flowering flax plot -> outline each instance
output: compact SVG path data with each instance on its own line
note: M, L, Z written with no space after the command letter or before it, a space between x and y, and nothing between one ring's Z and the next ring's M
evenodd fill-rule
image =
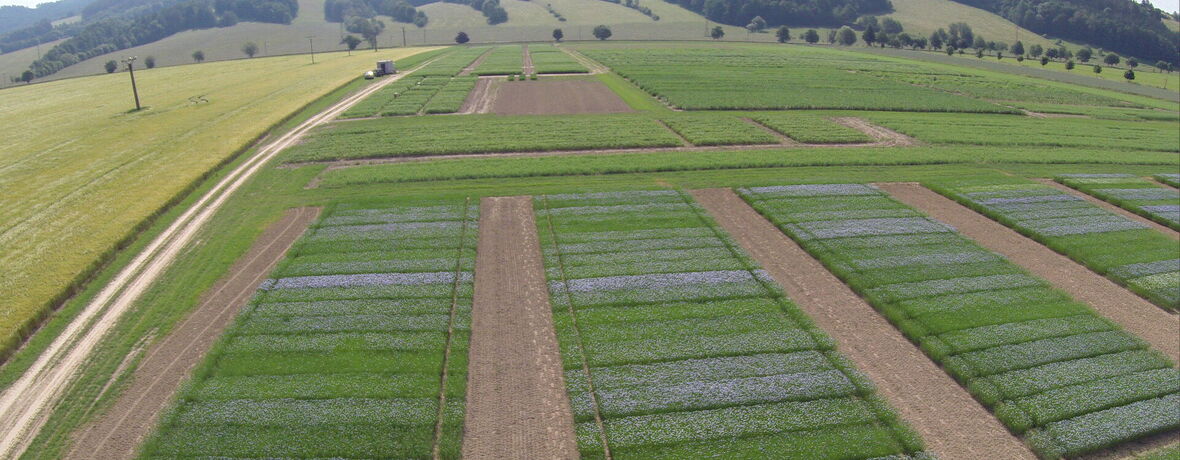
M1063 184L1153 220L1176 230L1180 230L1180 190L1171 187L1161 186L1150 181L1130 174L1068 174L1058 176L1054 179Z
M871 384L833 349L833 342L788 301L774 283L687 198L674 190L541 196L534 200L567 386L577 426L578 446L583 458L627 458L827 458L924 457L921 442L875 394Z
M441 458L459 458L464 412L466 368L478 208L461 202L437 206L371 209L341 205L327 215L299 242L212 351L144 451L150 456L352 458L430 458L436 448Z
M1159 306L1173 310L1180 309L1180 251L1175 240L1141 223L1107 210L1050 186L1013 178L1011 182L974 185L932 185L932 189L982 213L1073 259L1141 295ZM1172 202L1177 202L1176 192L1158 188L1144 192L1152 195L1141 195L1137 192L1114 192L1130 196L1172 197ZM1091 175L1084 179L1091 185L1100 180L1127 180L1107 175ZM1118 190L1129 190L1121 185Z
M956 230L896 201L870 185L805 185L740 189L742 197L864 297L906 335L1045 458L1078 455L1180 427L1180 374L1166 358L1081 304L1006 260L959 235ZM1044 201L1003 194L1004 203L1074 203L1069 200Z

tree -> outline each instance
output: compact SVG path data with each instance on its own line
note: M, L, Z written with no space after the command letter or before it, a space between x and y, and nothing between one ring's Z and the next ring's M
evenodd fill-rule
M725 34L725 32L721 26L716 26L710 31L710 35L712 39L717 40L723 38Z
M768 25L766 21L760 16L755 16L747 26L747 29L753 32L763 31Z
M1003 53L1001 52L997 52L996 56L998 60L1002 60L1003 58Z
M974 43L974 34L970 26L964 22L957 22L949 25L949 43L957 49L961 49L969 47Z
M946 54L949 56L953 56L955 52L955 48L952 46L948 46L946 49Z
M1019 62L1023 62L1025 59L1024 55L1018 55L1016 58L1017 61Z
M1077 51L1076 56L1080 61L1084 63L1088 62L1092 57L1093 53L1092 49L1088 47L1085 47Z
M594 37L600 40L605 40L611 37L612 33L611 29L605 25L598 25L593 29L592 33Z
M976 50L976 54L975 54L977 58L982 58L983 56L983 49L977 48Z
M866 29L871 28L875 29L879 29L880 25L879 21L877 17L873 15L865 15L857 19L855 24L861 28Z
M895 19L891 18L885 18L880 21L880 26L882 31L888 34L897 34L902 32L903 28L902 24Z
M814 29L808 29L804 35L804 40L810 44L814 44L818 42L820 38L818 32Z
M1021 41L1016 41L1010 49L1013 54L1019 56L1025 54L1025 50L1023 45Z
M927 48L928 42L926 37L919 36L914 38L912 48L917 49L923 49L923 50Z
M360 17L352 17L345 28L350 32L357 33L367 42L368 42L375 52L377 51L377 44L378 38L385 28L385 24L382 20Z
M194 51L191 56L195 62L200 63L204 61L205 59L205 55L203 51L197 50L199 51Z
M1050 60L1048 56L1042 56L1040 60L1041 65L1043 66L1047 65Z
M1048 58L1053 59L1059 58L1060 54L1058 49L1051 48L1047 50L1046 50L1045 54Z
M788 42L791 38L790 32L787 26L784 25L779 27L776 31L776 38L779 43L784 43Z
M1042 55L1044 51L1042 46L1038 44L1033 44L1029 49L1029 55L1035 58Z
M108 74L113 73L117 70L118 66L117 61L113 60L108 60L104 65L105 70Z
M945 33L941 28L937 31L932 33L929 37L929 42L931 47L935 49L942 49L944 42L943 36Z
M868 27L863 31L861 38L865 42L867 46L872 46L873 43L877 41L876 33L874 27Z
M564 34L562 30L563 29L558 28L553 30L552 35L552 36L556 42L560 42L564 38Z
M1135 74L1133 70L1129 69L1123 74L1123 75L1126 80L1130 81L1135 79Z
M1072 60L1068 60L1065 65L1066 70L1073 70L1075 67L1075 62Z
M1128 58L1126 61L1127 66L1133 69L1137 67L1138 63L1137 59L1133 58Z
M470 39L467 33L463 31L461 31L455 36L454 41L458 44L464 44L469 43Z
M242 46L241 51L249 57L247 58L253 58L257 54L258 50L258 45L251 41L252 42L247 42Z
M362 43L362 40L354 35L348 34L343 37L340 43L345 45L348 49L348 54L351 55L351 52L356 49L359 44Z
M155 56L147 56L145 59L145 64L146 68L150 69L155 67L156 65L156 61L154 57Z
M844 25L837 33L837 42L844 46L850 46L856 43L857 39L856 34L850 27Z
M837 41L837 37L838 33L836 29L832 29L828 31L827 38L827 42L830 44L835 44Z
M1167 61L1159 60L1155 65L1155 67L1161 71L1168 72L1170 73L1170 63L1166 62Z
M1093 65L1093 72L1096 74L1100 74L1102 71L1102 67L1099 65Z
M21 74L20 78L20 82L21 80L27 84L31 82L34 78L34 73L30 70L26 70Z
M988 42L982 36L976 35L972 44L973 48L978 50L987 49L988 47Z
M1103 60L1104 63L1111 66L1118 65L1121 60L1120 56L1114 53L1110 53L1105 56Z

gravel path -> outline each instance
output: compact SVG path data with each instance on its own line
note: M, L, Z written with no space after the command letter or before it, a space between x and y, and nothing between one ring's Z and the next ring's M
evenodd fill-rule
M782 286L790 298L826 332L836 339L840 351L846 356L877 385L879 392L924 439L929 449L944 459L1034 459L1032 452L964 389L909 341L875 310L793 241L755 211L729 189L693 190L692 195L742 247L769 272L773 279Z
M289 211L283 218L269 227L231 268L228 274L214 286L195 310L166 337L152 346L131 377L130 384L103 415L74 434L74 442L66 459L130 459L176 392L215 341L230 323L271 270L319 214L320 208L298 208Z
M469 459L573 459L578 457L571 408L565 389L562 364L553 322L532 203L530 197L493 197L482 200L476 268L471 340L469 356L467 406L462 457Z
M1035 275L1047 280L1055 287L1068 293L1076 299L1089 305L1099 313L1150 344L1175 362L1180 362L1180 317L1164 310L1102 276L1011 229L918 184L910 183L876 184L897 199L955 228L964 235L986 248L1001 254Z
M1164 225L1113 204L1087 194L1057 182L1051 179L1040 178L1034 180L1053 187L1064 192L1084 199L1089 202L1107 210L1144 224L1173 238L1180 240L1180 233Z

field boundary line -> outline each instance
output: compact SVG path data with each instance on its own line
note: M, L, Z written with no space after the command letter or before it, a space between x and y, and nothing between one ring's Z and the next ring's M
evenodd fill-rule
M25 372L0 394L0 458L17 457L28 447L47 419L52 409L94 348L140 297L160 276L229 198L271 160L288 147L298 142L307 132L339 115L366 97L440 58L436 57L414 69L362 89L304 121L291 130L259 148L255 153L229 172L158 235L111 280L62 331Z
M1032 452L961 386L903 335L875 309L842 282L821 263L757 212L730 189L705 189L690 191L696 200L750 257L761 265L794 303L821 329L837 341L837 350L849 359L876 384L879 394L898 410L903 420L915 428L935 453L946 459L1010 458L1034 459Z
M454 334L454 325L457 309L459 288L462 271L462 257L465 250L466 234L468 226L470 207L470 197L467 197L464 202L459 244L456 251L454 277L452 284L452 295L444 353L440 387L438 398L439 402L436 417L435 431L432 442L432 458L436 460L440 458L441 442L446 411L446 395L449 373L449 367Z
M534 66L532 62L531 54L528 47L528 43L522 45L522 75L528 75L536 72Z
M1074 188L1068 186L1047 178L1034 178L1033 180L1057 189L1065 193L1079 197L1099 207L1140 223L1148 225L1152 228L1174 239L1180 240L1180 233L1166 226L1114 204L1106 201ZM1164 185L1164 187L1171 187Z
M599 433L599 438L604 450L604 456L605 460L613 459L595 388L593 376L590 370L585 349L585 344L577 319L576 310L573 303L572 295L568 288L568 279L564 261L564 255L560 247L557 233L553 224L547 197L543 195L542 200L545 211L545 216L548 230L553 240L552 245L557 256L562 285L567 288L563 289L567 300L569 312L571 316L571 323L574 329L579 356L582 365L582 369L587 378L588 393L594 412L594 417Z
M198 307L183 320L168 335L151 347L133 373L131 385L120 394L112 407L106 410L103 415L74 434L75 443L68 452L66 458L131 458L139 444L154 426L164 408L173 398L177 389L188 379L192 368L201 361L208 350L241 310L247 300L319 214L319 208L294 208L265 230L258 241L237 261L228 276L221 279L212 294L208 294ZM220 297L239 277L253 274L251 278L226 301ZM172 356L167 362L161 362L156 375L141 375L152 371L153 359L160 356ZM119 439L116 434L124 436L122 445L113 447L117 452L109 452L110 441ZM103 437L91 446L85 445L92 433ZM132 433L119 433L129 420L133 422ZM265 257L264 267L251 272L252 265ZM183 334L188 326L200 327L194 335ZM152 391L163 384L168 390L162 394ZM277 245L282 246L276 255L267 253ZM183 348L175 350L168 346L174 343ZM125 439L128 434L138 435L134 440ZM136 383L146 383L146 388L136 388ZM151 407L140 409L145 400ZM203 348L194 355L190 354L195 348ZM206 308L213 316L205 318ZM114 420L101 420L109 417L119 417ZM298 233L289 233L298 227ZM120 403L130 402L121 408ZM139 380L146 377L152 380Z
M684 135L674 129L670 126L664 120L660 119L655 119L656 122L666 130L681 141L683 147L695 147Z
M917 183L874 183L893 198L953 227L963 235L981 246L1004 256L1017 265L1064 291L1076 300L1088 305L1098 314L1118 324L1125 330L1143 340L1172 360L1174 366L1180 359L1180 315L1168 312L1102 275L1014 230Z
M870 145L887 146L912 146L921 145L921 142L912 137L874 123L859 117L831 117L829 120L836 123L861 132L872 138L876 141Z
M594 75L611 72L610 68L592 59L577 51L567 47L561 46L554 46L564 52L589 70L589 75Z
M1180 189L1180 187L1175 186L1170 184L1166 184L1150 176L1148 176L1143 178L1159 186L1171 189Z
M460 71L456 76L469 76L483 61L491 52L495 47L490 47L477 57Z
M739 119L758 128L779 139L781 145L788 146L802 146L803 144L796 140L779 131L757 121L749 117L739 117Z

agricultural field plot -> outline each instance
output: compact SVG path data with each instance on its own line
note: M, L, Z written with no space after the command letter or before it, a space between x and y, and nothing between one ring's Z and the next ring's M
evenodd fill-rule
M544 195L533 200L550 289L554 321L565 367L565 382L572 403L581 458L603 458L606 447L613 458L759 458L860 459L890 456L926 458L921 442L875 394L871 384L836 351L830 338L816 327L706 215L701 208L677 191L662 191Z
M867 73L889 80L937 89L942 91L966 94L982 99L996 101L1030 103L1066 103L1075 105L1112 107L1129 106L1134 104L1111 97L1074 90L1038 82L1030 79L1020 79L1008 76L998 78L960 70L928 71L921 73L897 69L876 71L867 71Z
M478 208L461 202L421 207L372 208L341 205L326 215L296 246L209 355L143 452L148 457L368 457L429 458L436 444L443 458L458 458L461 444ZM440 400L445 394L445 408L440 409Z
M933 190L976 210L1073 259L1165 308L1180 309L1180 254L1177 250L1176 241L1144 224L1129 219L1050 186L1016 179L1005 182L992 179L980 184L964 178L956 183L930 183Z
M436 76L437 77L451 77L456 76L461 73L464 69L476 61L480 56L489 51L490 47L460 47L458 50L451 52L435 61L428 66L416 72L416 75L424 77Z
M860 116L902 133L929 143L1009 146L1084 147L1104 147L1123 150L1142 150L1180 152L1180 133L1175 123L1148 121L1119 121L1076 118L1038 118L1003 115L865 112Z
M766 112L751 114L751 119L799 142L813 144L837 144L868 143L874 140L862 132L834 122L828 119L824 115L816 113L782 112Z
M1173 173L1169 174L1158 174L1151 176L1156 180L1162 183L1173 187L1180 188L1180 174Z
M674 147L681 144L677 137L654 120L643 116L619 115L590 115L557 117L543 116L502 117L478 115L459 117L420 117L366 120L332 124L321 128L303 143L290 149L285 155L285 162L300 162L425 155L625 148Z
M521 74L523 70L523 49L521 45L505 45L495 47L484 59L480 65L472 73L481 76L493 76L502 75Z
M455 113L460 111L464 103L475 86L477 81L477 77L468 77L454 77L438 90L431 99L427 102L423 108L423 113L430 114Z
M679 112L671 114L660 115L660 120L692 144L698 146L759 144L779 144L779 139L775 136L756 126L741 119L737 115L710 113Z
M1152 434L1180 428L1180 373L1164 356L1079 303L995 253L983 249L954 230L889 197L874 187L856 184L757 187L738 190L748 202L858 292L1020 436L1043 458L1074 456L1123 444Z
M882 68L910 69L912 73L923 71L924 65L902 65L864 55L814 48L792 47L788 49L762 46L737 46L725 49L723 56L715 47L658 48L579 46L579 51L601 62L655 96L683 109L854 109L1008 113L1016 110L987 102L934 89L915 86L905 82L875 77L861 71Z
M537 74L589 73L588 69L570 56L556 47L550 44L531 44L528 48L532 63L535 69Z
M1029 102L1014 102L1008 103L1015 107L1033 112L1054 115L1071 115L1101 119L1137 121L1139 120L1180 122L1180 112L1165 110L1137 108L1113 107L1096 107L1066 104L1039 103Z
M581 77L546 77L539 80L511 81L495 81L494 98L491 102L488 112L501 115L547 115L605 113L622 113L634 111L619 95L600 81Z
M1174 188L1163 186L1130 174L1067 174L1054 177L1056 181L1133 212L1180 231L1180 192Z

